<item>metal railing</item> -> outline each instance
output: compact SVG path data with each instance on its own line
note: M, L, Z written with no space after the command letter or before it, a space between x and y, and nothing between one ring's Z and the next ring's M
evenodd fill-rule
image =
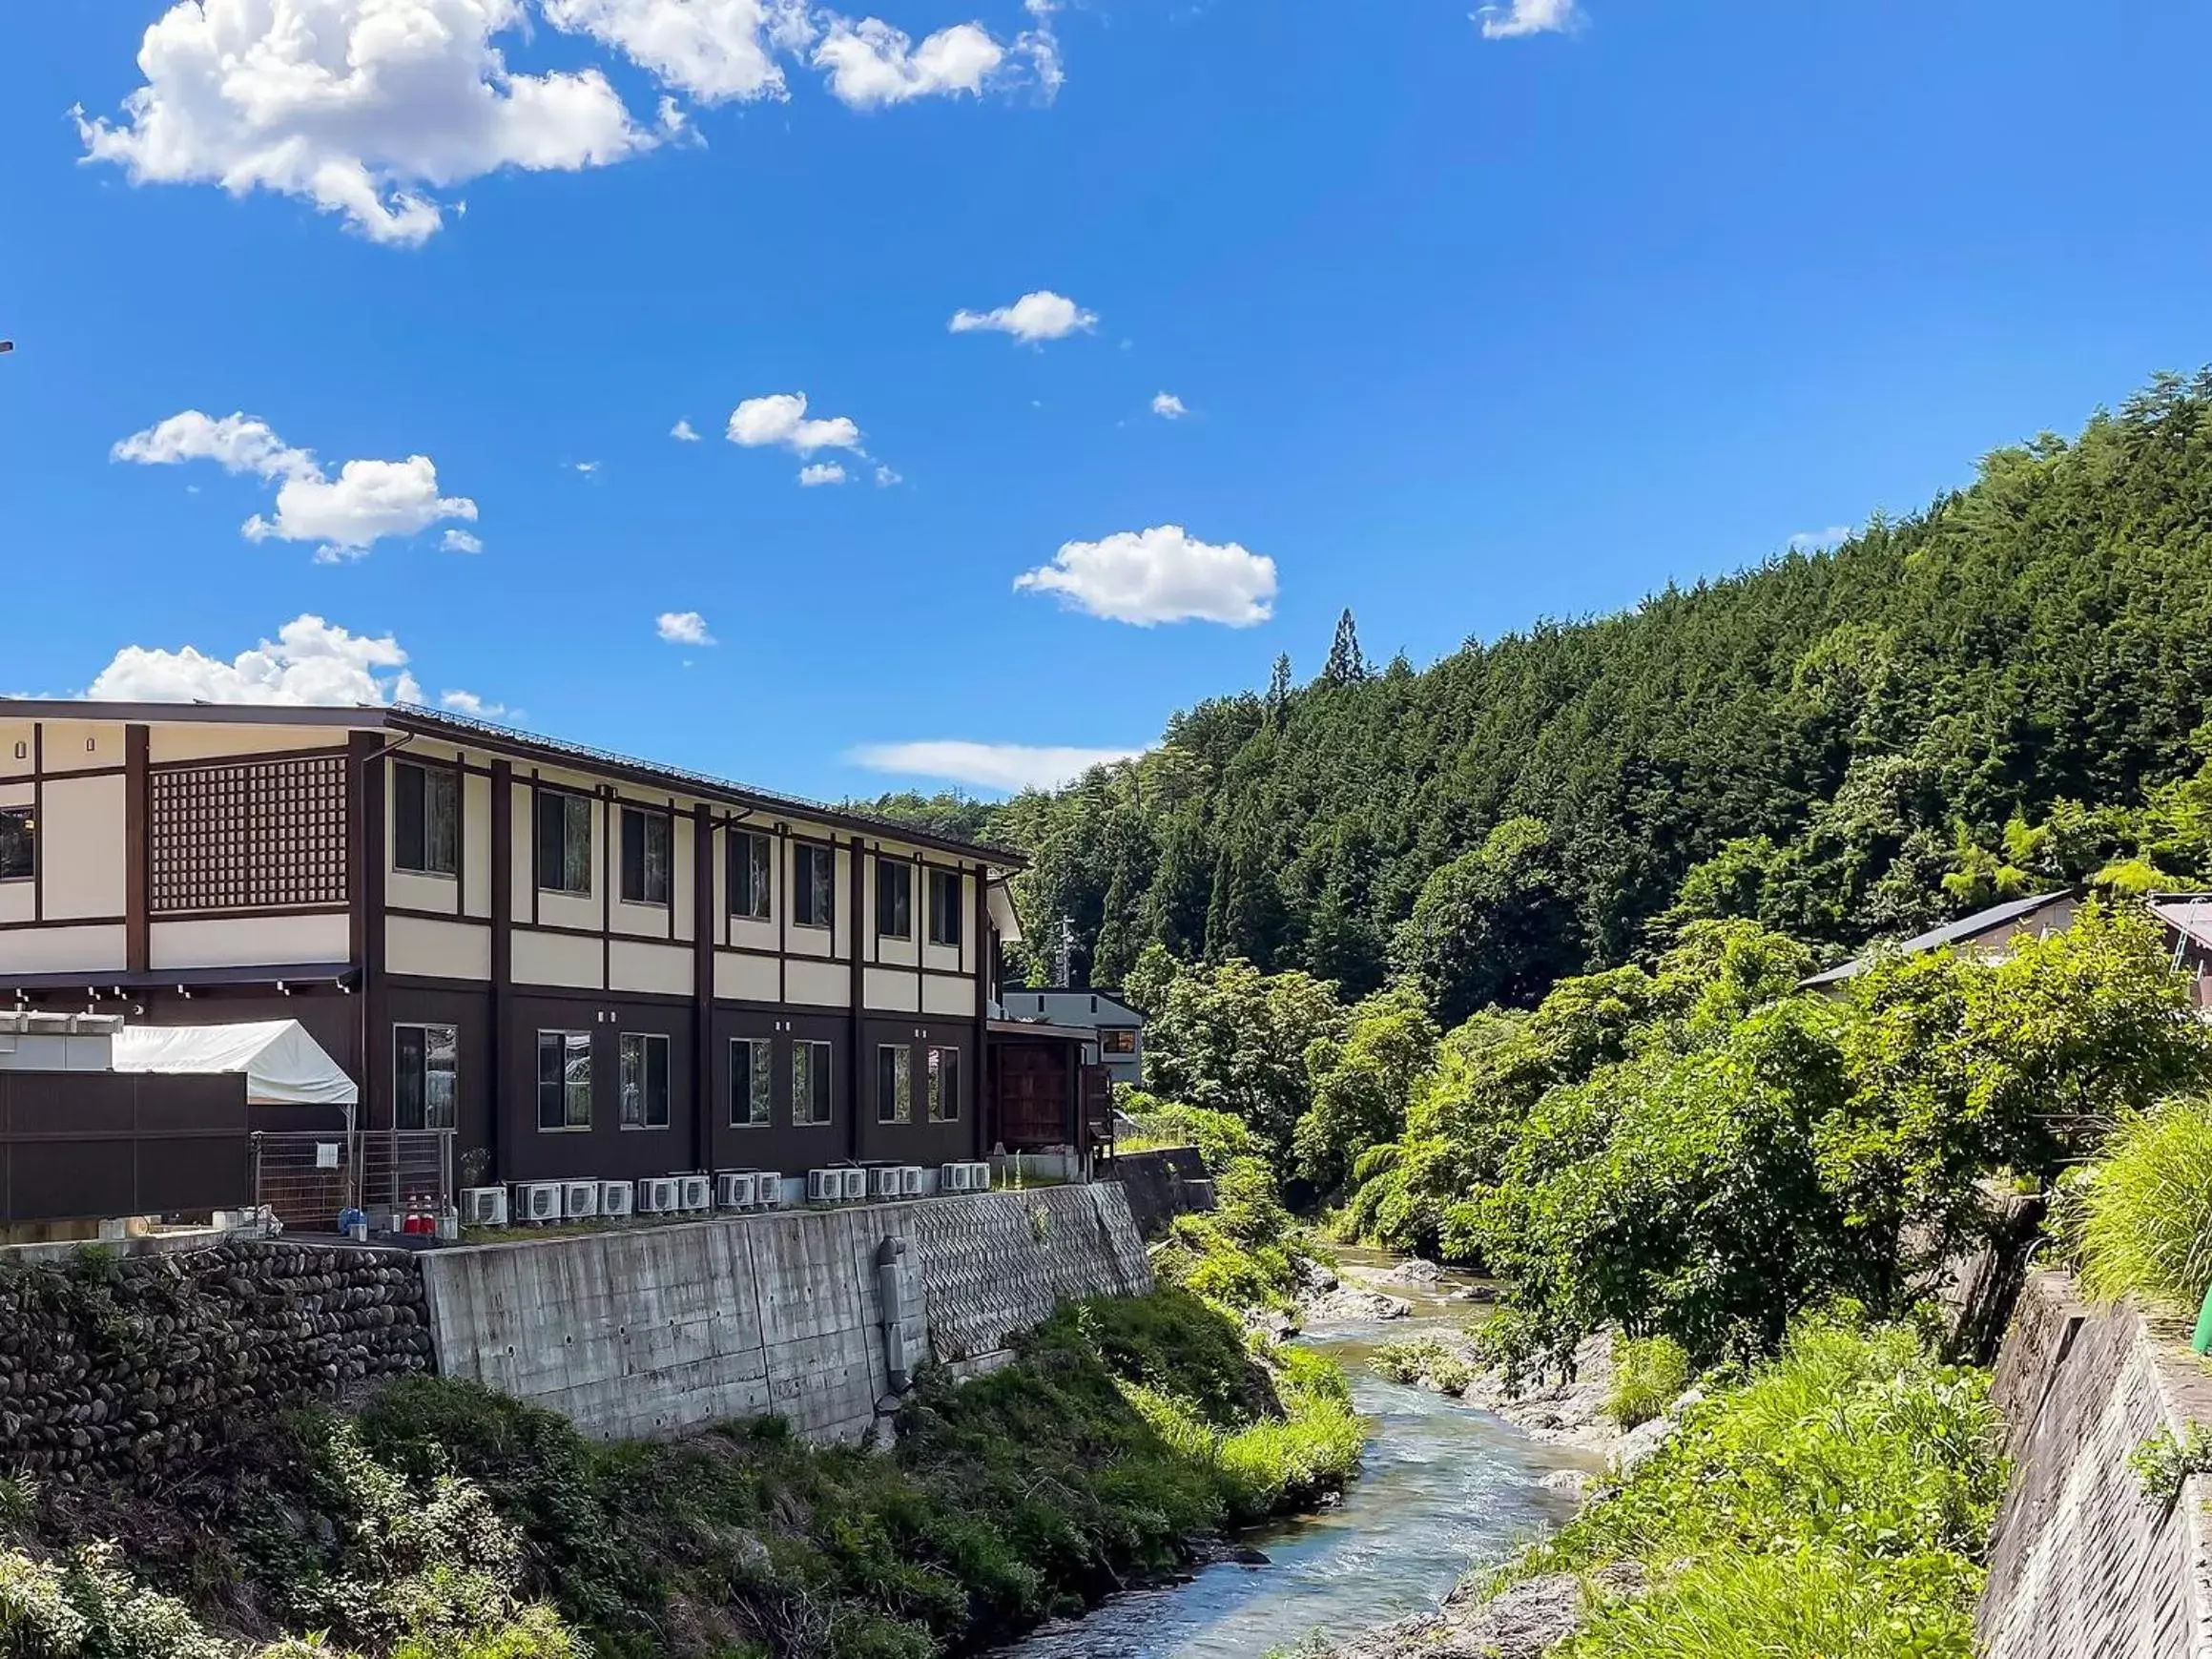
M270 1207L288 1229L322 1232L335 1230L340 1213L356 1206L376 1218L381 1213L404 1210L417 1199L442 1210L453 1199L454 1130L378 1130L345 1132L267 1131L255 1133L250 1140L254 1202Z

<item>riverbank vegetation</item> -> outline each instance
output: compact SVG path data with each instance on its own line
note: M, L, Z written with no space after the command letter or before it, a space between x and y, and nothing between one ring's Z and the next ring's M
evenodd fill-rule
M2064 1193L2059 1213L2060 1233L2072 1245L2083 1288L2094 1297L2112 1300L2133 1297L2166 1313L2195 1316L2212 1285L2212 1097L2197 1094L2175 1099L2124 1118L2108 1140L2104 1158L2085 1170Z
M970 1650L1179 1566L1196 1540L1313 1503L1353 1474L1365 1434L1339 1372L1314 1356L1253 1347L1237 1325L1189 1294L1167 1289L1149 1297L1072 1304L1023 1341L1015 1363L963 1386L925 1371L883 1454L800 1442L775 1420L732 1424L680 1444L598 1445L559 1417L466 1383L421 1378L387 1387L353 1417L315 1411L290 1417L230 1460L153 1496L11 1486L10 1547L0 1553L0 1654L10 1659L300 1659L327 1650L419 1659L908 1659ZM129 1537L128 1565L108 1539Z

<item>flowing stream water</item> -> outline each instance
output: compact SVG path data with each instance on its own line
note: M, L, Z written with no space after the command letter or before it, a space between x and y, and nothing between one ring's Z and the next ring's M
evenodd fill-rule
M1252 1659L1322 1631L1337 1637L1434 1607L1471 1566L1500 1563L1521 1542L1564 1521L1575 1507L1572 1497L1540 1485L1546 1473L1596 1466L1589 1454L1535 1441L1499 1419L1426 1390L1385 1382L1365 1362L1377 1343L1398 1337L1457 1331L1481 1311L1448 1296L1469 1279L1448 1274L1433 1294L1396 1285L1382 1287L1415 1303L1407 1320L1312 1328L1299 1340L1340 1359L1351 1381L1357 1408L1375 1421L1359 1477L1331 1509L1251 1533L1242 1540L1269 1557L1267 1566L1214 1565L1186 1583L1120 1596L1080 1620L1055 1623L1002 1652L1003 1659ZM1389 1266L1389 1257L1348 1250L1345 1264Z

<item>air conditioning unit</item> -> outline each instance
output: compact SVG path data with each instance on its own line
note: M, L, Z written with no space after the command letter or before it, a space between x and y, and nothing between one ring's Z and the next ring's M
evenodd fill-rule
M847 1168L841 1171L844 1199L849 1202L864 1202L869 1194L869 1171L863 1168Z
M692 1174L679 1177L679 1207L686 1211L707 1211L713 1209L714 1195L713 1178L704 1174Z
M993 1185L993 1170L989 1162L975 1162L967 1165L971 1172L970 1190L976 1192L989 1192Z
M763 1171L755 1172L755 1203L761 1208L779 1208L784 1202L783 1177L780 1172Z
M718 1209L741 1210L753 1208L756 1204L757 1177L751 1172L723 1172L715 1175L715 1204Z
M632 1183L626 1181L609 1181L600 1184L600 1215L607 1217L627 1217L632 1214L635 1207L636 1190Z
M508 1222L508 1196L506 1189L499 1187L464 1188L460 1195L463 1218L465 1225L484 1227L505 1227Z
M939 1189L940 1193L966 1192L973 1189L973 1166L967 1163L949 1163L942 1166L940 1171Z
M901 1171L896 1166L880 1166L868 1168L864 1172L866 1177L865 1196L871 1199L898 1198L901 1191Z
M837 1169L819 1169L807 1172L807 1198L810 1203L837 1203L842 1201L844 1194L844 1171Z
M562 1217L564 1184L559 1182L517 1183L513 1191L513 1211L520 1220L537 1223L559 1221Z
M574 1220L597 1217L600 1210L601 1183L595 1180L568 1181L563 1184L563 1214L566 1219Z
M902 1166L899 1172L900 1180L899 1192L901 1197L918 1197L921 1195L925 1172L920 1166Z
M638 1213L648 1214L665 1214L673 1213L678 1208L679 1196L678 1183L672 1178L647 1178L636 1182L636 1209Z

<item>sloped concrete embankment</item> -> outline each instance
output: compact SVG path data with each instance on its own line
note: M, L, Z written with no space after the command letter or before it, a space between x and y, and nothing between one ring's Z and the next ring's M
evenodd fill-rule
M988 1369L1017 1333L1044 1321L1061 1301L1095 1295L1141 1295L1152 1289L1149 1266L1121 1189L1103 1184L837 1210L729 1218L437 1252L422 1260L440 1369L567 1414L589 1433L611 1439L668 1438L726 1419L779 1414L804 1435L836 1441L861 1438L894 1403L893 1358L908 1368L933 1357L965 1369ZM886 1323L886 1290L897 1303Z
M2126 1654L2132 1659L2208 1659L2212 1650L2212 1532L2207 1524L2212 1478L2192 1475L2173 1501L2152 1499L2128 1465L2130 1453L2160 1432L2181 1438L2191 1421L2212 1424L2212 1378L2180 1338L2180 1333L2131 1309L2087 1306L2065 1275L2039 1272L2028 1277L1997 1362L1994 1394L2006 1418L2014 1474L1993 1537L1990 1572L1977 1621L1980 1649L1991 1659L2091 1659L2091 1655Z

